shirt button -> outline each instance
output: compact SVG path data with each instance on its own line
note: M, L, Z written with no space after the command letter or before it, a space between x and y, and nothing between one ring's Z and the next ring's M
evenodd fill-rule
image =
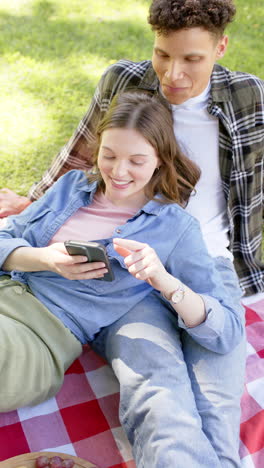
M116 229L116 233L120 234L121 232L121 230L120 229Z
M23 294L23 288L19 286L15 286L14 289L15 293L19 294L19 295Z

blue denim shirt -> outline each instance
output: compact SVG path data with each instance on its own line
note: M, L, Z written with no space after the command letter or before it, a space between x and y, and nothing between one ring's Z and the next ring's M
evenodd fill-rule
M243 333L243 327L239 314L223 286L221 279L205 246L198 222L177 204L164 204L151 200L123 225L117 226L113 237L121 237L147 243L155 249L159 257L169 272L202 296L206 307L206 321L196 327L188 329L179 317L179 326L185 329L201 344L218 352L225 352L238 343ZM136 279L128 273L123 258L114 250L112 238L97 240L106 246L115 277L113 283L100 280L69 280L51 271L28 272L12 271L11 276L13 280L27 284L35 296L56 316L69 328L82 343L92 340L98 331L117 320L149 294L155 294L159 299L159 314L163 307L171 307L161 294L145 282ZM15 248L26 246L45 247L63 223L81 207L91 203L97 188L97 183L88 183L85 173L74 169L63 176L40 198L19 215L9 217L7 226L0 231L0 267ZM7 274L1 269L0 275ZM87 234L83 231L83 241Z

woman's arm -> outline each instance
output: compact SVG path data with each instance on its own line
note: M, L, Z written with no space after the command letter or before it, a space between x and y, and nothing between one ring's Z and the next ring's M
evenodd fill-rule
M174 272L180 272L180 280L186 285L184 297L178 304L172 305L179 316L178 325L187 331L190 336L202 346L216 353L223 354L231 351L241 340L244 335L244 316L241 304L231 296L223 283L222 279L215 267L214 261L207 252L198 223L193 223L190 230L190 225L170 254L166 263L166 268L162 265L155 252L148 245L125 239L114 239L115 250L124 257L129 271L135 277L146 281L168 298L175 287L178 287L179 281Z
M26 272L47 271L51 271L71 280L92 279L102 277L107 271L103 262L94 262L88 263L86 257L77 255L72 256L68 254L63 243L55 243L49 246L41 248L29 247L19 247L13 251L7 258L2 266L2 270L9 272L14 270Z
M206 312L204 302L201 296L193 291L188 286L184 285L176 278L167 272L153 248L146 244L131 240L116 238L113 240L115 250L121 255L125 257L125 263L129 271L135 278L148 282L152 287L161 292L166 299L169 300L172 306L182 319L187 327L195 327L202 323L206 318ZM170 301L172 294L182 288L181 300L176 304Z

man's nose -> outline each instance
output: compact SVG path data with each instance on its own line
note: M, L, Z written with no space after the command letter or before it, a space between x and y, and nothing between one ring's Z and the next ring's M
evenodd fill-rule
M183 65L178 62L174 61L170 61L168 65L168 66L167 70L165 74L167 79L171 82L175 82L175 81L183 79L184 75Z

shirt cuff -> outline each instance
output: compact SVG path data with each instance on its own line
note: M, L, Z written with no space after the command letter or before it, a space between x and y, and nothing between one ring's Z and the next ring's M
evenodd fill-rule
M31 245L25 240L21 238L15 238L11 239L7 239L9 240L1 239L0 244L0 267L2 270L2 267L8 256L16 249L20 247L31 247Z
M204 302L206 313L206 319L202 323L195 327L187 327L182 319L178 314L178 324L181 328L187 330L188 334L194 337L201 338L205 338L210 340L210 338L214 339L222 334L224 328L225 320L225 313L223 308L217 299L212 297L200 294Z

